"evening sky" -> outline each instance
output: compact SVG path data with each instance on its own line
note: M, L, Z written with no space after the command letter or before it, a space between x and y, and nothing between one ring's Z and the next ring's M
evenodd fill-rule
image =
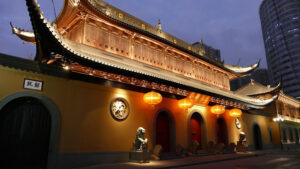
M266 62L263 42L259 17L258 11L261 0L169 0L105 0L105 1L118 8L157 27L158 19L162 21L162 27L163 31L167 32L189 43L193 43L203 38L204 43L213 47L221 50L221 58L227 63L232 64L249 65L254 63L261 59L262 63L261 67L266 67ZM8 54L25 58L33 58L35 55L35 46L27 43L25 44L12 33L9 23L10 21L16 26L28 30L32 30L32 28L26 5L25 0L16 0L4 1L0 1L0 53ZM38 2L48 20L52 21L55 17L54 9L51 0L39 0ZM63 0L54 0L57 16L63 6Z

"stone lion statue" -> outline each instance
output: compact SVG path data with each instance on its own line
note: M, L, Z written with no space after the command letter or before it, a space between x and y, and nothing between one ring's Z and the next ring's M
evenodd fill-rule
M142 127L140 127L137 129L136 136L134 143L134 150L136 151L140 151L147 150L147 147L148 139L146 138L145 137L146 130Z
M239 141L237 141L237 145L236 150L238 152L246 152L247 143L246 140L246 136L244 132L240 132L239 139Z

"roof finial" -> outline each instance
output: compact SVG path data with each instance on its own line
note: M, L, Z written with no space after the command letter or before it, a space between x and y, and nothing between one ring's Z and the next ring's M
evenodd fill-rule
M158 23L158 28L161 32L162 28L160 19L159 18Z
M202 50L203 47L203 39L200 39L200 46Z
M205 55L205 52L203 40L201 38L200 43L200 53L201 55Z

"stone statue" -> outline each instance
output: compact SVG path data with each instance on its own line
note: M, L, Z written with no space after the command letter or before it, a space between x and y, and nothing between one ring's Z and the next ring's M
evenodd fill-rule
M247 146L246 141L246 137L244 132L240 132L239 139L239 141L237 143L236 152L246 152L246 148Z
M136 136L134 143L134 150L137 151L143 151L147 150L147 147L148 139L144 137L146 130L142 127L140 127L137 129Z

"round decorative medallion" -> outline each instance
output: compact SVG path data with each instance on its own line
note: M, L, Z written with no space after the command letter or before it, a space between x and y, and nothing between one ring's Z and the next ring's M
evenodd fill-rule
M241 125L239 120L240 119L236 118L235 123L237 128L240 129L241 129Z
M114 119L119 120L124 120L128 117L129 113L129 105L127 101L123 98L117 98L115 99L111 102L110 107L111 115L112 115Z

